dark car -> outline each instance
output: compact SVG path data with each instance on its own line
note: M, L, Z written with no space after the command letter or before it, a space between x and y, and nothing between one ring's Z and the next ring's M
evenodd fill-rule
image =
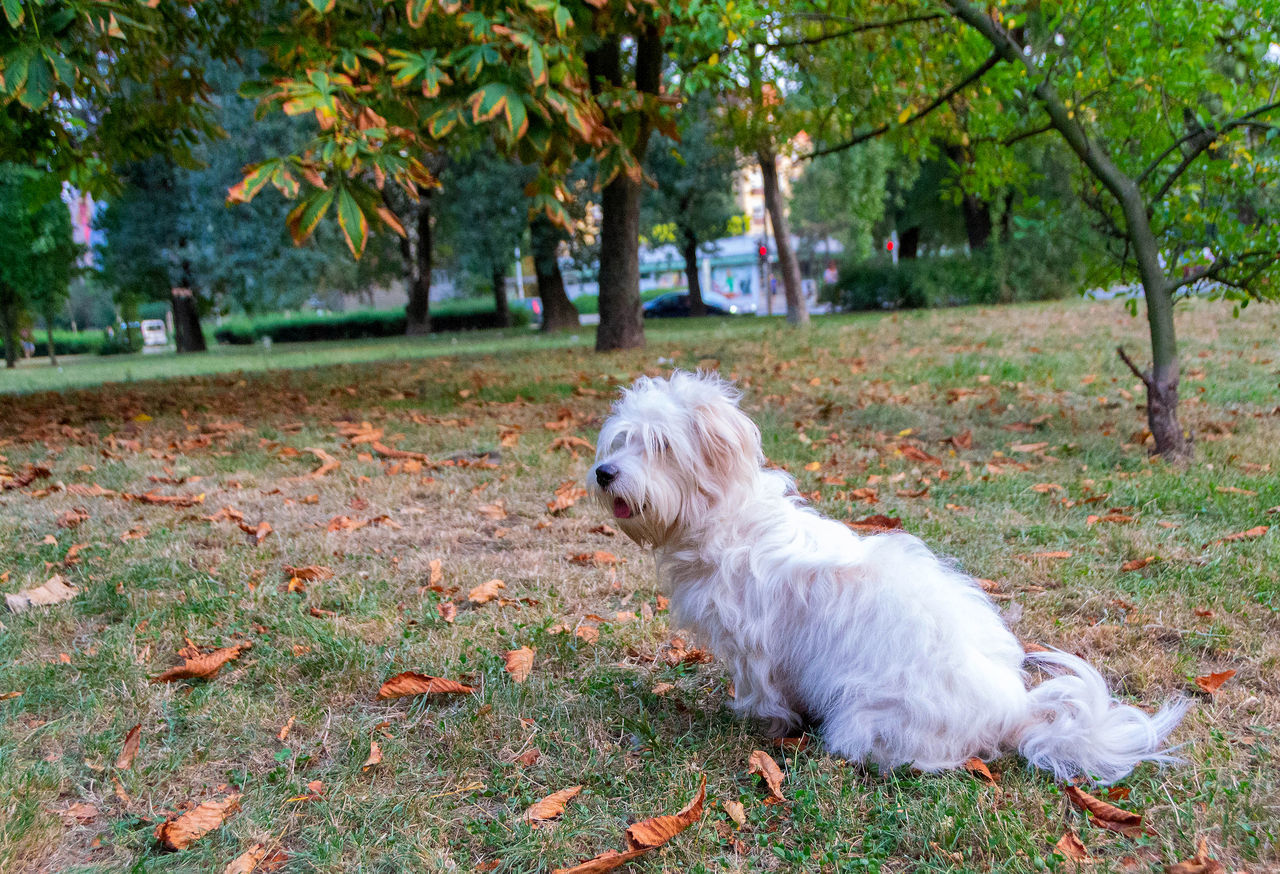
M689 294L682 292L672 292L653 299L643 304L643 313L645 318L679 317L687 317L691 315L690 309ZM739 305L714 292L704 292L702 296L708 315L727 316L743 312Z

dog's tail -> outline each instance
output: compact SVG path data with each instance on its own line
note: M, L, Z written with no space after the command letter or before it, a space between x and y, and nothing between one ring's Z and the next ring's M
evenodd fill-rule
M1114 699L1099 672L1083 660L1065 652L1052 650L1028 654L1026 661L1056 675L1028 691L1031 722L1023 726L1016 737L1018 751L1030 764L1053 773L1059 780L1085 775L1101 783L1112 783L1124 777L1141 761L1168 763L1179 761L1162 744L1190 707L1187 699L1173 699L1153 716Z

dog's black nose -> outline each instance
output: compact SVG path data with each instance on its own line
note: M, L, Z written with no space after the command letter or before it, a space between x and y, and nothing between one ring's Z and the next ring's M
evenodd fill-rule
M615 480L619 472L615 464L605 463L597 466L595 475L598 485L602 488L607 488L611 482Z

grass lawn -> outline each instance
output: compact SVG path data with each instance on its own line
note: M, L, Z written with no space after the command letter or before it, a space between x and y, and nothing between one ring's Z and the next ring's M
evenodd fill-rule
M70 601L0 616L0 872L218 872L259 843L291 872L544 872L623 847L626 824L682 807L706 775L706 813L693 826L624 871L1075 871L1056 845L1072 829L1097 861L1089 871L1156 871L1194 854L1199 840L1228 870L1277 871L1280 861L1280 326L1280 310L1251 307L1238 321L1225 308L1194 301L1179 314L1184 371L1182 420L1198 434L1198 463L1180 470L1147 459L1140 389L1112 352L1118 341L1143 358L1145 325L1115 304L1070 303L826 318L800 333L768 319L651 325L647 350L600 356L566 339L388 341L129 363L132 383L0 398L0 454L10 475L43 464L51 475L0 492L0 589L13 594L60 576L80 590ZM714 365L741 382L771 459L789 468L822 511L845 520L886 513L985 580L1019 637L1076 651L1100 667L1121 695L1148 709L1176 693L1196 700L1177 736L1186 763L1161 771L1146 765L1124 782L1121 807L1143 813L1151 833L1131 839L1088 822L1051 778L1010 757L991 764L998 787L966 774L881 773L827 756L818 737L802 749L776 746L727 710L728 684L718 665L680 658L647 554L602 528L603 513L584 499L555 516L547 510L559 487L582 480L589 461L563 448L567 436L592 441L618 387L639 374ZM238 792L241 810L179 852L160 848L153 831L167 817ZM404 670L457 680L474 693L377 700L380 684ZM250 643L212 679L149 682L190 655ZM759 748L782 765L786 803L770 805L746 761ZM533 829L523 811L550 792L582 785L557 824ZM65 369L62 382L29 382L23 390L121 378L110 359ZM535 649L529 679L519 684L504 668L505 652ZM124 499L150 491L204 498L190 507ZM1234 670L1215 695L1197 691L1194 677ZM285 566L327 566L333 577L293 581ZM133 725L141 742L129 768L118 757ZM471 591L497 578L490 601ZM312 476L328 456L341 466ZM374 741L383 760L365 768Z

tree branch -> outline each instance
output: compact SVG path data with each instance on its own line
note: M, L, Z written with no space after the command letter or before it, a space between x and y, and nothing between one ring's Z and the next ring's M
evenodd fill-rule
M764 44L769 49L782 49L819 44L828 41L875 30L886 29L912 24L937 20L945 17L940 13L932 13L891 20L876 21L856 24L839 31L801 38ZM813 20L833 20L828 17L813 13L796 13L795 17Z
M1258 126L1257 117L1280 108L1280 101L1270 103L1230 120L1217 129L1207 128L1194 131L1184 136L1168 147L1137 177L1136 182L1140 185L1174 152L1189 142L1201 138L1165 181L1153 199L1159 201L1174 182L1201 153L1231 130L1241 127Z
M1180 288L1205 280L1219 281L1219 277L1228 270L1257 259L1262 259L1266 261L1275 261L1280 260L1280 251L1266 250L1255 250L1217 261L1204 269L1181 278L1169 281L1168 287L1171 294ZM1236 283L1228 283L1238 287Z
M1117 346L1116 351L1118 355L1127 367L1149 388L1151 387L1151 377L1147 374L1140 370L1128 355L1122 346Z
M977 81L998 64L1001 59L999 53L993 52L991 56L978 68L963 80L950 87L929 103L906 118L898 127L906 127L926 116L948 101L960 91ZM890 125L886 123L874 129L855 136L850 140L838 145L816 150L800 157L803 161L845 150L881 135L890 129Z

